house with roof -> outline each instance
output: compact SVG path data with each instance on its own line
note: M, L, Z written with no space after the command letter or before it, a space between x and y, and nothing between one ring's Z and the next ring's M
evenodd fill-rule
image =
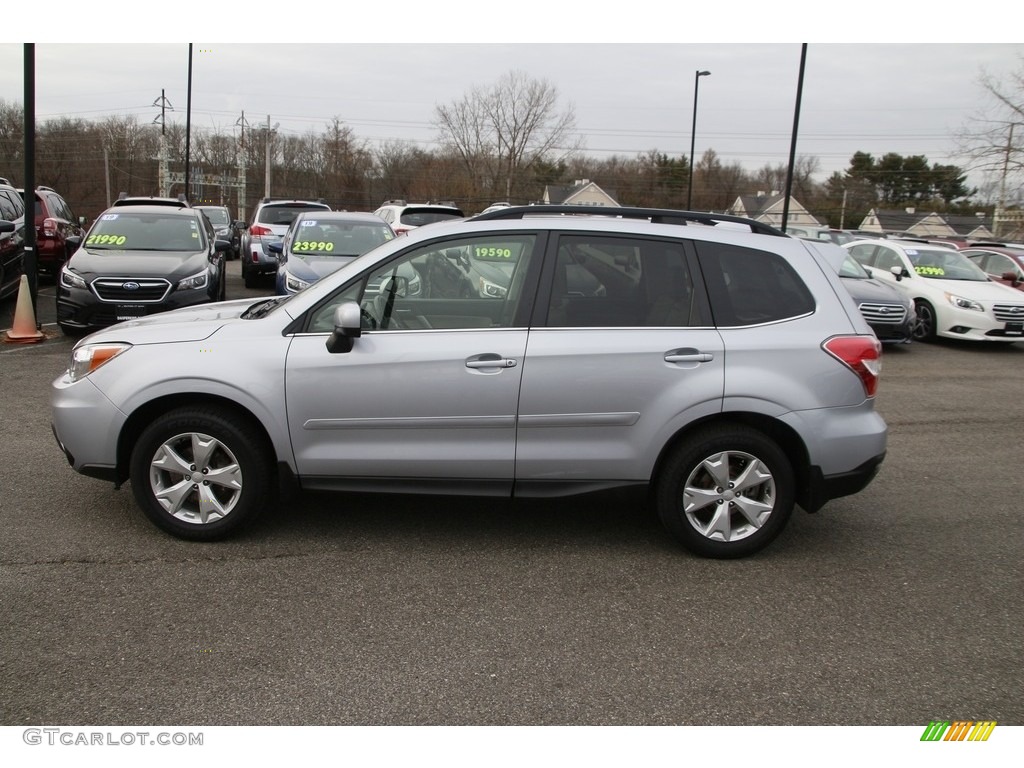
M947 238L959 240L982 240L994 238L989 219L982 214L967 215L942 214L934 212L918 212L913 206L899 210L871 209L860 225L859 229L891 235L901 235L933 239L938 238Z
M620 206L613 194L603 189L598 185L588 179L580 179L574 181L572 185L565 186L547 185L544 190L542 203L547 204L570 205Z
M728 214L753 219L777 227L781 227L783 219L783 211L785 204L785 195L772 191L771 193L759 192L754 195L742 195L724 212ZM823 225L790 195L787 219L787 225L819 227Z

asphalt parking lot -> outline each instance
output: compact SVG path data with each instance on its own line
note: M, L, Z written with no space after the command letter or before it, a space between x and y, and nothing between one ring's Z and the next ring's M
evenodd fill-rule
M981 346L942 343L886 349L878 406L891 427L888 457L877 480L858 496L834 501L814 516L797 511L785 533L761 555L741 561L707 561L690 556L673 544L635 493L535 502L348 495L289 498L240 537L219 544L191 544L161 534L136 510L130 491L72 473L49 432L48 385L67 365L71 343L46 323L47 285L39 286L46 341L31 345L0 344L2 494L0 498L0 592L7 622L0 641L0 726L171 723L178 725L926 725L933 719L995 720L1002 725L1024 725L1024 684L1020 426L1024 421L1024 344ZM234 261L227 297L246 296Z

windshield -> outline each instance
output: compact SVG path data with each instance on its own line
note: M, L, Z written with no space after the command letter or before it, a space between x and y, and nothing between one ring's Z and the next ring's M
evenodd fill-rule
M202 211L215 227L224 227L230 225L230 220L226 209L220 208L201 208Z
M84 245L93 250L132 250L174 252L195 252L203 250L207 247L203 231L195 215L174 215L133 211L128 208L101 215L88 234Z
M326 257L330 256L347 257L359 256L394 238L392 230L386 223L333 221L318 219L304 219L299 222L289 249L291 253L299 256L310 254Z
M847 255L844 260L839 271L840 277L854 279L870 279L871 276L852 255Z
M989 279L983 270L960 253L947 249L920 249L907 247L905 251L917 274L927 278L951 280L987 282Z

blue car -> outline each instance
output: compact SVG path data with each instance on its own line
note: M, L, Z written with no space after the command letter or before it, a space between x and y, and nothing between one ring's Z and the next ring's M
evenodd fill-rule
M279 258L276 280L276 293L281 296L297 293L361 255L394 238L395 234L389 224L372 213L309 211L298 215L289 227L282 240L268 245L268 250Z

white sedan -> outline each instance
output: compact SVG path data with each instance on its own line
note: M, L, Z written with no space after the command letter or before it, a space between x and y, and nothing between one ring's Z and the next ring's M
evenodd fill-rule
M860 240L843 245L872 275L893 285L914 302L918 317L915 338L921 341L933 340L937 336L966 340L1011 342L1024 340L1024 298L1019 291L993 281L976 265L957 251L937 245L891 240Z

